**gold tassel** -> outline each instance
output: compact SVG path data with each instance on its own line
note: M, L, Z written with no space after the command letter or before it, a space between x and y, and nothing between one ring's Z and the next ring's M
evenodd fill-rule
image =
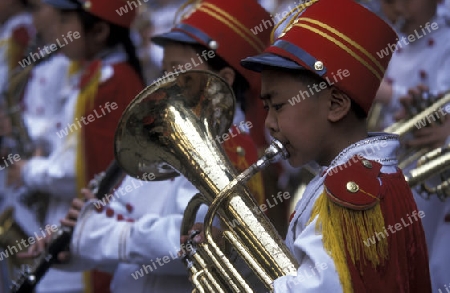
M369 261L374 268L384 263L388 256L388 240L384 237L373 245L367 246L363 244L368 238L374 236L376 232L382 233L385 229L384 219L379 204L372 208L364 211L354 210L340 206L331 201L324 190L315 203L308 225L317 217L316 231L322 231L324 247L334 261L343 288L343 292L353 292L350 273L348 269L346 251L347 251L353 264L359 263L359 270L362 275L362 266ZM344 236L346 241L344 243Z
M85 112L93 108L95 98L97 94L100 79L101 75L101 65L99 67L91 79L88 83L80 92L77 101L75 112L75 118L83 116ZM86 171L85 164L84 144L83 144L81 128L77 128L76 132L78 144L77 142L76 166L77 182L77 190L81 190L82 188L86 187L87 183L87 179L85 176Z
M99 84L101 75L101 65L99 67L91 79L85 87L81 89L77 100L74 119L81 117L87 111L93 107L95 98L97 94ZM87 186L87 180L85 176L86 171L85 164L84 144L82 138L82 131L79 127L75 129L77 130L69 135L76 135L77 142L75 167L76 169L77 191ZM84 293L92 293L92 285L91 272L87 271L83 273L84 287ZM80 62L71 62L68 74L70 76L79 72L82 66ZM74 123L77 123L75 119Z
M18 66L19 66L18 62L20 58L21 56L22 58L22 52L21 52L23 48L16 42L11 38L10 38L7 45L6 54L8 62L8 75L10 79L14 69Z
M81 70L81 62L77 61L71 61L68 68L68 76L70 77L77 73Z

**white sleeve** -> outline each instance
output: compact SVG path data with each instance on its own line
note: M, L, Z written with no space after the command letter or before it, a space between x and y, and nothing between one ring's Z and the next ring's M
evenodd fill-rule
M392 109L393 112L395 112L401 109L402 107L402 105L399 99L407 95L408 93L409 88L403 86L397 85L399 84L394 84L392 87L392 96L389 103L389 109Z
M176 206L169 214L162 216L158 214L146 214L134 222L118 221L114 218L109 218L103 213L97 213L94 202L87 203L81 213L74 231L71 246L71 253L74 260L71 264L71 269L86 269L107 267L112 265L116 265L120 262L140 264L159 263L158 269L152 272L156 274L187 275L186 269L177 257L177 253L180 249L180 231L184 210L188 201L197 192L196 188L181 188L177 190ZM204 217L204 213L200 212L198 218Z
M76 143L74 139L67 139L65 142L57 146L55 150L51 153L49 157L35 157L29 160L24 166L22 170L22 178L24 183L27 188L51 194L53 197L66 199L69 198L73 198L76 191L75 161L76 151Z
M315 228L317 218L307 226L295 240L293 250L293 255L303 255L297 272L297 276L284 276L279 278L274 281L274 293L295 293L299 292L306 293L318 293L325 292L342 293L343 291L334 263L332 259L325 250L323 246L322 235L317 232Z
M444 93L449 91L450 89L450 49L446 48L445 52L443 55L442 66L439 67L437 75L437 87L436 91L439 93Z

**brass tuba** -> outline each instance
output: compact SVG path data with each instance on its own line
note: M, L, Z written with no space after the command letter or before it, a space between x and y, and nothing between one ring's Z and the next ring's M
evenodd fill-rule
M450 92L447 92L442 98L438 99L431 97L427 99L420 99L419 101L415 101L416 106L408 110L413 117L408 119L404 119L399 121L384 129L384 132L393 133L399 135L399 138L402 139L416 128L417 129L424 127L429 123L434 122L440 122L442 113L445 106L450 103ZM430 151L432 151L428 148L424 148L420 149L410 149L404 150L404 153L399 156L399 167L402 169L406 168L411 164ZM431 105L427 104L427 101L434 101ZM438 119L434 118L438 115ZM420 111L418 113L414 111Z
M15 253L11 252L11 248L17 249L17 242L23 239L27 240L29 237L23 229L17 222L15 219L14 214L15 211L13 207L8 207L0 216L0 247L6 251L9 256L9 265L13 267L8 268L12 271L16 268L20 268L24 265L31 265L33 262L33 260L17 258L17 254L20 252L25 252L25 246L22 247L22 249Z
M427 198L432 194L435 194L442 200L448 197L450 192L449 187L450 183L450 179L445 177L446 172L450 167L449 147L448 145L435 150L431 150L427 148L413 150L406 155L399 159L399 167L403 169L410 165L412 162L417 161L417 166L406 174L405 177L411 187L419 187L420 196ZM422 122L427 122L436 121L435 117L436 113L442 112L444 107L450 103L450 92L447 92L443 97L435 101L413 117L409 119L402 120L393 124L383 131L399 135L400 139L404 137L416 128L423 126ZM442 182L435 187L428 186L425 181L435 176L440 176ZM423 108L423 104L418 108ZM415 101L421 103L424 101Z
M217 75L204 71L191 70L165 81L159 85L151 85L142 91L130 104L123 114L116 133L115 142L115 151L116 159L126 173L135 177L142 178L143 173L153 170L164 171L168 174L182 173L200 192L190 202L185 212L181 234L186 235L194 222L200 203L211 205L205 220L205 229L206 241L182 257L183 262L187 265L197 292L254 292L251 287L233 264L227 249L223 249L215 242L210 233L212 220L216 215L220 218L224 231L223 236L229 249L230 244L269 290L273 280L284 275L296 275L298 265L276 230L265 215L258 210L259 206L245 185L245 181L273 160L286 154L284 147L278 142L274 142L268 149L265 156L241 174L237 174L216 138L229 128L234 115L235 99L232 91L228 84Z
M418 186L420 187L419 192L427 198L432 194L435 194L442 201L446 200L450 195L450 177L449 173L450 169L450 144L443 147L431 151L419 159L416 168L405 174L405 179L411 187ZM441 183L434 187L430 186L425 182L434 176L440 176Z

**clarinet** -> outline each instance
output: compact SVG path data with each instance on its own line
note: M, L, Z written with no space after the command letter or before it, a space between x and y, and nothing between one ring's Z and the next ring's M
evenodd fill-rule
M21 272L21 274L17 280L12 282L11 293L28 293L32 292L36 286L53 264L57 263L57 257L59 253L67 250L70 244L73 232L73 227L60 226L45 252L36 266L32 269L29 267ZM118 163L114 160L106 170L106 171L96 175L90 182L88 187L95 195L97 199L101 200L103 196L107 195L111 189L122 177L122 171Z

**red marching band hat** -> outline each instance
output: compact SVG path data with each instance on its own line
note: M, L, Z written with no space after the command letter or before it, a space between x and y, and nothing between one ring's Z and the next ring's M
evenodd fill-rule
M129 28L133 22L136 16L138 11L137 7L134 7L128 4L131 1L123 0L78 0L82 3L84 10L100 18L108 21L114 24L124 27Z
M45 2L59 9L74 9L81 8L89 13L109 22L123 27L130 28L138 12L138 1L116 0L42 0Z
M255 113L259 107L262 112L262 106L253 108L259 102L260 80L260 75L241 66L240 61L246 57L262 53L270 43L270 37L271 29L253 32L264 22L271 21L270 14L255 0L226 1L220 0L202 0L198 1L188 1L181 8L190 7L178 23L172 27L171 31L151 38L153 43L164 46L168 41L172 41L193 44L200 44L214 51L247 80L251 87L249 96L252 108L246 115L256 125L252 131L259 131L262 137L263 123L265 116L263 112ZM259 146L261 143L256 142Z
M299 16L294 18L277 40L260 55L244 59L241 63L244 67L260 72L264 67L276 67L289 69L308 70L332 83L354 100L364 111L368 113L393 53L387 55L383 52L388 45L397 43L397 35L387 23L366 8L352 0L313 0L304 4L305 10ZM339 74L345 70L349 71L345 75Z

